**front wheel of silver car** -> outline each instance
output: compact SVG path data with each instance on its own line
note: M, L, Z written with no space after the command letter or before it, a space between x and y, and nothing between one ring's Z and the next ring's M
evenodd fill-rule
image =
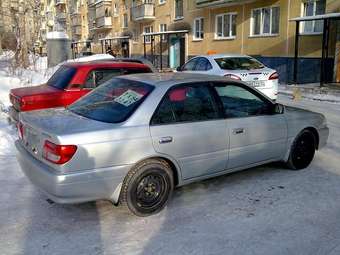
M288 167L293 170L300 170L305 168L309 166L313 159L315 154L316 146L316 139L314 135L311 131L307 130L303 130L296 138L292 145L289 158L287 164Z
M163 160L151 159L142 162L131 169L125 178L120 196L120 202L128 207L131 212L138 216L148 216L156 213L163 209L171 196L174 186L173 174L171 168L167 162Z

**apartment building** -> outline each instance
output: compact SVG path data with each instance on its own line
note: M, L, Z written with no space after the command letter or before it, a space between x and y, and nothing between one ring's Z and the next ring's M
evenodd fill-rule
M168 67L175 68L193 56L210 53L237 53L251 55L256 57L268 65L278 69L283 76L282 80L286 82L291 81L295 41L295 22L290 22L292 18L303 16L311 16L340 11L340 1L334 0L191 0L88 0L88 16L89 38L92 42L92 50L98 53L113 49L116 55L129 56L147 56L158 66ZM300 72L309 74L302 78L302 82L311 82L318 79L320 63L323 26L323 21L315 21L301 22L300 28L299 59L301 65ZM336 28L340 26L334 23L329 42L329 49L327 63L330 69L336 69L337 62L335 59L340 48L340 40L336 38Z

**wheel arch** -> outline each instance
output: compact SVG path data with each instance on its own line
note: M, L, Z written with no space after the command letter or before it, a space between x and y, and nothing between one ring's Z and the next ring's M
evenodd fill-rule
M307 130L311 132L314 136L316 140L316 142L315 147L317 151L319 147L319 134L316 128L314 127L306 127L308 128L304 128L300 133L305 130Z
M144 161L152 159L158 160L162 160L166 161L169 165L172 171L174 180L174 185L175 187L179 185L181 182L181 172L179 164L173 159L164 155L154 155L142 159L135 163L134 165L136 165L141 163Z

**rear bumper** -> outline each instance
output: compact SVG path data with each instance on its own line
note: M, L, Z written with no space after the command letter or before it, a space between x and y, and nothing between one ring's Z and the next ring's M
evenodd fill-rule
M113 193L123 180L130 167L129 165L120 166L108 168L103 168L77 172L66 174L62 174L57 172L46 164L36 159L30 154L26 150L18 140L15 143L17 150L17 157L22 170L32 183L45 193L50 199L57 203L77 203L105 199L112 200Z
M318 149L320 149L324 147L327 143L328 138L329 134L329 129L328 127L324 127L324 128L318 130L319 136L319 142Z

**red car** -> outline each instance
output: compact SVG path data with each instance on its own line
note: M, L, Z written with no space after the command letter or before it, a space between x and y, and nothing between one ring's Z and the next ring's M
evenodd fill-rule
M61 66L47 82L46 84L36 86L11 89L10 93L10 100L12 104L10 108L10 117L17 122L19 111L28 111L49 108L62 107L66 107L98 86L116 76L120 75L138 73L149 73L153 71L145 64L124 62L94 61L92 62L74 63L67 63Z

